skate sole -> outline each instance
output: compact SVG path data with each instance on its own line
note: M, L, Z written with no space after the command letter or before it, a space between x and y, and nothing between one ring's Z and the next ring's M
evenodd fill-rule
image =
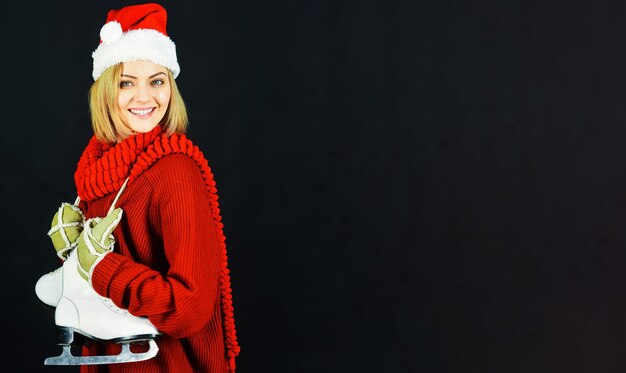
M44 360L44 365L87 365L110 364L133 362L147 360L154 357L158 352L158 347L154 339L160 335L150 334L129 336L111 339L107 340L94 337L88 334L72 328L66 327L57 327L57 344L62 346L63 349L61 355L54 357L49 357ZM121 344L122 350L118 355L88 356L77 356L72 354L71 349L76 337L81 338L89 338L96 341L106 342ZM149 346L148 351L141 353L135 353L130 350L130 343L148 342Z
M117 355L93 356L75 356L71 354L71 345L63 345L63 350L60 356L46 358L43 365L93 365L110 364L135 362L147 360L154 357L158 352L158 346L154 340L149 340L149 350L143 353L135 353L130 350L130 342L121 343L122 351Z

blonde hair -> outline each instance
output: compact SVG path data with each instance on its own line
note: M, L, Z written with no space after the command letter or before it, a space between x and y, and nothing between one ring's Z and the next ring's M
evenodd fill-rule
M89 103L92 127L95 135L98 140L110 143L118 142L131 135L133 131L125 125L118 109L117 99L120 87L122 69L123 65L119 63L105 70L92 85L89 91ZM185 133L187 129L188 119L186 107L171 71L167 69L171 90L171 95L168 108L160 124L167 135Z

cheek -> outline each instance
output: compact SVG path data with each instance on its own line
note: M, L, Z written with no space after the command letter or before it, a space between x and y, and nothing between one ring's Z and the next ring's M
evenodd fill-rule
M120 109L123 111L124 109L128 104L130 100L130 96L129 95L122 92L119 95L118 93L118 98L117 102Z
M162 106L168 107L170 99L171 95L170 92L159 92L156 97L157 102Z

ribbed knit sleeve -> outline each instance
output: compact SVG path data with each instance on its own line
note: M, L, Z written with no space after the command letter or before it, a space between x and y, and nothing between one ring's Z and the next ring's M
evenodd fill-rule
M128 188L117 203L124 211L124 218L114 233L121 252L108 254L96 267L93 277L93 288L102 295L110 298L119 306L127 309L134 315L147 317L163 333L175 338L183 338L191 335L207 324L216 313L216 304L219 300L219 282L221 257L220 244L210 210L210 205L200 170L194 161L186 155L176 154L164 157L158 161ZM126 251L137 257L133 261Z

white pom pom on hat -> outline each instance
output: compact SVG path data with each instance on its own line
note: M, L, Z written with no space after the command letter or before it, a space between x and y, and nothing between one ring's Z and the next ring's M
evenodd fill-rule
M115 42L120 39L123 35L123 31L121 25L116 21L112 21L105 24L101 29L100 34L100 38L103 43L107 44L111 44Z
M166 33L167 12L161 5L154 3L128 6L120 9L109 11L105 25L100 30L100 44L92 54L93 60L93 69L92 74L94 81L108 68L122 62L141 60L149 61L163 66L169 69L175 78L180 74L180 68L178 64L175 45Z

